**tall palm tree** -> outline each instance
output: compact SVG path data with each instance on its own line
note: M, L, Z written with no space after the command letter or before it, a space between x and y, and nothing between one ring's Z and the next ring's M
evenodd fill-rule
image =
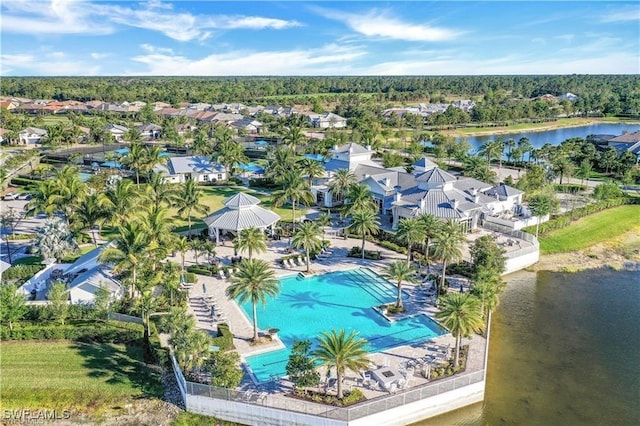
M265 233L259 228L252 227L240 230L234 242L234 248L241 252L247 251L249 259L252 259L252 255L254 252L263 253L267 251L266 238Z
M308 182L310 187L313 183L313 180L324 175L325 170L321 162L311 159L305 158L298 162L298 166L300 171L302 175L307 177Z
M79 200L84 196L86 189L86 184L81 181L77 173L77 168L72 166L66 166L55 172L53 183L54 187L54 191L50 198L50 202L55 206L57 210L63 211L68 225L71 224L72 214Z
M433 239L437 236L440 231L440 227L441 223L436 217L430 214L423 214L418 217L424 226L424 231L425 253L425 262L427 265L428 270L429 268L429 252L431 243Z
M492 312L496 308L499 303L499 296L504 290L506 285L499 274L485 269L481 269L473 276L473 286L471 290L471 294L478 298L481 304L481 311L487 327L491 311Z
M173 245L173 241L176 236L173 232L173 218L169 216L169 212L167 208L150 205L146 208L142 210L141 219L141 223L143 231L147 236L148 240L149 253L154 259L153 263L157 266L160 260L166 258L168 252Z
M397 288L397 293L396 308L403 309L402 294L402 282L407 281L412 282L414 272L408 264L404 262L400 261L396 261L387 266L384 276L388 280L396 282Z
M375 212L369 209L365 209L361 210L357 210L351 214L352 223L348 226L355 233L361 235L362 239L362 258L364 261L365 255L365 247L366 237L377 234L380 228L380 222Z
M347 369L351 370L357 373L368 368L370 361L367 356L368 352L366 348L369 343L364 339L358 337L357 332L351 331L348 336L345 330L341 329L340 331L332 330L328 332L323 332L319 337L318 347L311 353L315 358L319 362L326 365L329 370L335 367L336 371L337 387L337 398L343 398L342 381L343 376Z
M96 225L107 217L106 210L100 201L99 195L93 191L91 193L84 195L81 199L74 212L74 224L78 230L79 229L84 230L89 229L95 246L97 247L97 241L95 233L95 229Z
M253 327L254 333L253 340L258 341L257 310L258 303L265 305L268 297L274 297L278 295L280 291L280 282L276 279L273 271L268 263L262 260L254 259L247 259L240 262L237 273L231 277L231 284L226 290L226 294L228 298L235 299L241 304L251 300L253 313Z
M26 215L29 216L44 213L50 217L54 214L56 207L52 201L52 197L56 190L53 180L38 181L38 183L30 188L30 192L32 196L31 200L25 205Z
M269 150L267 155L268 163L266 174L267 177L272 179L275 181L279 181L284 176L292 171L296 165L296 156L294 152L284 147L278 147L272 150Z
M117 274L130 275L131 279L130 293L130 297L133 298L135 289L137 286L138 270L145 258L147 246L148 237L145 232L139 221L135 220L130 220L122 223L118 227L118 232L112 241L114 245L106 248L99 256L99 261L103 263L109 263L114 264L113 272Z
M371 192L368 186L364 184L354 184L349 188L348 195L348 202L346 213L348 216L352 211L366 209L370 209L376 212L377 208L375 204L371 195Z
M347 196L352 185L357 184L357 178L351 170L347 169L339 169L334 172L332 177L330 178L328 187L330 194L339 198L344 201Z
M411 261L411 254L413 245L424 241L425 225L420 219L413 217L411 218L404 218L399 221L396 236L399 240L405 242L407 245L407 257L406 261L408 267Z
M177 192L175 184L169 184L165 182L161 173L151 173L143 196L156 207L164 206L171 207L176 202L177 196Z
M182 217L186 216L188 223L188 230L191 231L191 213L196 212L202 214L208 213L209 209L207 205L200 203L200 199L204 193L194 180L187 180L180 190L177 200L176 205L178 208L178 214Z
M324 246L325 240L325 227L329 225L331 222L331 217L330 215L326 213L321 213L315 221L322 230L322 242Z
M139 188L140 182L139 177L140 171L144 170L147 160L147 151L142 144L136 142L131 144L129 153L121 160L126 165L131 169L135 171L136 180L136 184Z
M164 155L163 149L159 146L154 146L152 147L147 147L145 151L145 156L142 167L142 171L146 174L147 178L156 165L164 164L168 161L168 157Z
M187 252L191 247L191 242L185 237L181 237L174 240L173 248L181 253L181 264L182 270L184 270L185 262L185 256Z
M233 141L225 141L217 146L216 152L217 154L217 162L224 165L227 173L227 181L235 174L238 164L245 163L249 161L244 152L244 148L240 143Z
M120 224L127 220L138 203L139 199L138 191L135 185L128 179L124 179L119 181L113 189L110 189L101 194L100 193L101 202L108 212L112 224Z
M480 304L477 298L467 293L452 293L444 296L440 309L436 314L436 318L440 320L445 327L455 336L456 342L454 366L459 366L459 353L462 337L466 337L481 330L483 324Z
M287 146L290 149L294 152L296 152L298 147L306 144L306 138L302 132L300 126L294 125L287 129L284 136L283 141Z
M437 258L442 261L443 266L441 280L436 292L436 301L438 300L440 289L444 287L445 283L446 271L447 265L462 258L462 249L465 239L461 226L455 220L449 219L441 228L441 232L436 236L434 253Z
M527 161L527 163L531 162L531 161L533 146L528 138L524 137L523 137L519 139L518 144L519 149L520 147L522 157L520 159L521 162L524 162L524 157L526 153L529 153Z
M306 266L306 272L310 272L310 252L319 250L322 246L322 242L319 237L320 233L320 228L316 222L305 222L300 225L293 235L291 243L295 248L301 248L305 250Z
M295 171L290 171L281 179L282 189L273 192L273 203L275 207L279 207L290 201L292 205L292 219L294 232L296 225L296 204L310 205L314 200L313 194L310 190L307 182Z
M511 163L512 157L512 151L516 144L515 140L511 138L508 138L504 143L507 149L507 154L506 154L508 161L510 161Z

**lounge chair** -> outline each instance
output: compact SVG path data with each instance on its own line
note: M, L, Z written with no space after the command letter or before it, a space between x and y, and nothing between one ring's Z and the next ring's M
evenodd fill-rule
M258 396L256 400L257 402L261 402L265 400L266 400L267 397L269 393L265 391L262 391Z
M242 396L242 399L248 402L255 393L255 391L251 389L252 390L245 391Z
M221 279L226 279L226 276L223 270L219 269L221 270L218 270L218 277Z

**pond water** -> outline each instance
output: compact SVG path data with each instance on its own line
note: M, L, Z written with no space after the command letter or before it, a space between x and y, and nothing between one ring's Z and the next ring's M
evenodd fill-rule
M471 146L471 152L476 153L482 145L489 141L496 140L499 136L504 140L513 139L517 142L520 138L527 137L534 148L540 148L546 143L553 145L558 145L565 140L578 137L585 138L590 135L595 134L622 135L625 132L634 132L640 130L640 125L613 123L601 123L584 126L572 127L552 130L533 132L520 132L497 135L473 136L465 137Z
M580 273L522 272L510 275L507 288L493 317L485 400L484 404L478 404L418 423L425 425L640 425L640 273L595 270Z

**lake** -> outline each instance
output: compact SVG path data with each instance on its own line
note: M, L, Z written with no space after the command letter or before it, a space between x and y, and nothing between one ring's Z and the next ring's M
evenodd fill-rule
M465 137L471 146L471 152L476 153L482 145L489 141L495 140L500 136L504 140L513 139L517 142L521 137L528 137L534 148L539 148L546 143L553 145L558 145L565 140L578 137L585 138L589 135L596 134L601 134L620 135L626 132L634 132L640 130L640 125L613 123L600 123L584 126L563 128L559 129L534 132L523 132L495 135L471 136Z
M423 426L432 425L640 425L640 273L596 270L577 273L519 272L509 276L507 288L493 317L485 400L485 404L478 404L418 423Z

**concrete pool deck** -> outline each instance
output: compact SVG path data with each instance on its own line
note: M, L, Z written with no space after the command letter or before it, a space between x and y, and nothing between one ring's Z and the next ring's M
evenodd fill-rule
M234 338L234 346L243 359L248 356L283 348L283 344L277 339L256 345L252 345L253 329L252 324L238 305L234 301L226 299L225 292L230 283L219 278L198 275L198 282L188 291L189 301L189 310L196 316L198 328L216 333L216 324L212 320L210 311L203 306L202 297L209 297L216 301L218 309L226 319ZM332 255L319 262L311 262L310 269L316 273L322 273L366 267L380 274L389 263L395 260L405 260L405 256L367 242L366 249L371 250L379 250L384 258L378 261L365 260L345 257L350 247L362 245L359 239L329 238ZM400 364L412 359L421 357L427 354L426 342L401 346L370 354L372 364L397 368ZM271 263L278 278L306 271L306 265L292 267L286 269L277 261L287 254L285 250L289 246L287 240L269 241L267 251L253 256ZM466 372L483 370L486 339L476 335L472 339L464 339L463 344L469 346L470 352ZM406 309L413 314L425 314L432 318L437 310L431 303L415 303L412 292L421 290L417 284L403 284L403 288L410 294ZM353 377L354 373L348 372L345 382L345 389L358 386L369 399L389 393L374 387L364 387L358 377ZM233 246L220 246L216 248L217 257L227 264L234 253ZM257 384L246 373L241 385L242 389L263 389L267 384ZM447 334L430 340L436 344L447 345L451 348L455 348L455 338ZM417 369L414 375L409 378L407 386L411 387L428 383ZM292 384L281 379L279 389L286 391L292 389ZM195 264L192 253L187 253L185 265Z

